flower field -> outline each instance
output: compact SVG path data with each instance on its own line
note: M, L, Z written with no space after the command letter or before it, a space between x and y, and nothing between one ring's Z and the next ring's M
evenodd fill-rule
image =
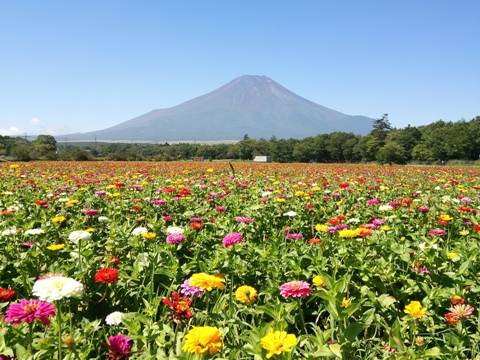
M364 359L480 359L479 293L480 263L480 169L473 167L399 167L367 165L216 163L37 162L33 163L0 163L0 359L316 359L323 358Z

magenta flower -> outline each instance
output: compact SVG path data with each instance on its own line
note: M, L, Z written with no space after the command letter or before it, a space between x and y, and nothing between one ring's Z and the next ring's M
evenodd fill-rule
M97 210L89 209L91 210L85 210L84 214L87 216L93 216L97 215L99 211Z
M122 359L129 359L131 355L130 351L133 346L133 344L129 342L129 336L124 336L120 334L114 336L110 336L108 339L109 343L103 342L103 344L107 347L110 352L105 354L110 358L115 360Z
M167 236L166 241L170 244L174 244L181 243L185 240L185 236L181 234L171 234Z
M291 297L289 296L296 297L300 297L304 298L309 295L312 291L308 282L295 280L296 281L291 281L284 284L280 286L280 295L286 298Z
M39 319L45 326L50 324L49 316L55 316L55 309L53 305L49 303L38 300L31 300L21 299L19 304L12 304L6 311L6 316L4 319L5 322L13 322L13 325L16 326L24 321L29 324L35 320L35 319Z
M371 199L367 201L367 204L370 205L375 205L380 203L381 202L377 199Z
M241 223L249 223L253 222L253 219L249 217L237 217L236 220L236 222Z
M193 286L190 285L191 278L187 278L181 286L181 290L180 292L185 295L194 295L198 297L200 297L201 293L207 291L204 289L199 287Z
M429 230L429 235L436 236L442 236L446 234L446 232L442 229L440 229L436 228L438 229L434 229L430 231Z
M223 238L223 240L222 241L225 248L227 248L233 245L242 241L243 237L242 235L236 232L228 234Z
M302 239L303 237L303 235L299 233L297 234L287 234L286 237L288 239Z
M425 206L419 206L417 210L420 212L426 213L427 212L430 210L429 207Z

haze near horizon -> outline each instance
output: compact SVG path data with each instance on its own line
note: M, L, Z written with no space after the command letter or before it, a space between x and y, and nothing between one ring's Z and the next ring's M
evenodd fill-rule
M455 2L439 0L390 2L376 1L305 1L299 2L267 1L248 3L239 1L171 2L147 1L136 3L121 0L56 2L27 0L20 2L0 0L0 39L3 51L0 60L0 135L23 136L38 134L56 135L105 129L156 109L169 108L209 92L242 75L265 75L312 102L348 114L378 118L386 112L393 126L398 127L425 125L441 119L447 121L468 120L480 114L480 68L477 63L480 56L480 1Z

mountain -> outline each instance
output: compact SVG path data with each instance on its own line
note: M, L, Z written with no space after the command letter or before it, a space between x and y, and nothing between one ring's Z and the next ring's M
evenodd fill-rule
M371 131L374 119L363 116L350 116L317 104L295 94L266 76L241 76L211 92L170 108L158 109L106 129L96 131L58 136L58 139L80 140L117 141L123 140L132 141L206 141L239 140L246 134L255 139L263 138L268 139L273 135L280 139L296 138L300 139L318 134L339 131L365 135Z

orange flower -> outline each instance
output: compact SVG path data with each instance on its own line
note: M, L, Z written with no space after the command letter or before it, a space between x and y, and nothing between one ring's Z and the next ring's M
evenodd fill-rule
M95 275L95 282L104 283L113 283L118 281L119 279L119 272L117 269L111 268L106 268L99 270Z

